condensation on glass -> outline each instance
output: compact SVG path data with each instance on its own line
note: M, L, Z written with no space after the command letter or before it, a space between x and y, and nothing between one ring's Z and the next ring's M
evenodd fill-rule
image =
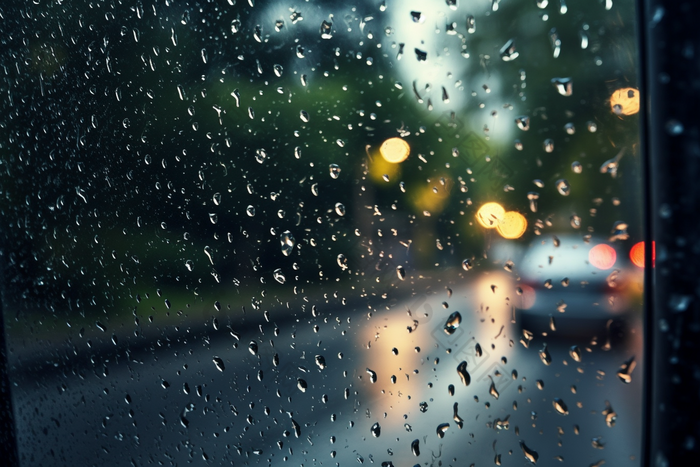
M139 2L36 2L0 9L3 25L0 164L2 298L21 465L253 464L258 465L523 465L638 465L640 452L641 374L642 230L634 5L632 1L395 1L325 2L160 0Z

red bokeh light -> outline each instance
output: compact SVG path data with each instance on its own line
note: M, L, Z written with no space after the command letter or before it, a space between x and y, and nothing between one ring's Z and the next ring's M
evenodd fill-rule
M645 246L643 241L637 243L631 248L630 253L630 259L634 265L640 268L644 268L645 266L644 262L645 250ZM655 265L655 242L652 242L652 267L656 266Z
M589 262L598 269L605 270L610 269L615 264L617 255L615 249L606 244L600 244L593 247L589 252Z

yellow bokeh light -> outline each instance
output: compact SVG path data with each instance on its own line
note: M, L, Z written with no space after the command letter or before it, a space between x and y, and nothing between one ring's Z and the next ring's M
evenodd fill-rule
M516 239L521 237L525 232L527 228L527 221L523 215L514 211L509 211L504 214L497 226L497 230L502 237L506 239Z
M638 90L633 88L624 88L615 91L611 96L610 103L612 111L617 115L632 115L638 113L640 106L640 95Z
M438 183L430 183L412 191L413 195L411 198L414 206L419 212L428 212L432 215L438 214L444 210L450 197L450 188L452 185L451 177L439 176L437 178L445 180L445 185Z
M401 169L399 165L388 162L382 157L375 153L374 156L369 163L369 175L376 183L386 184L385 176L389 178L389 180L394 180L401 174Z
M394 163L399 163L404 161L408 158L410 151L410 146L406 141L398 137L393 137L384 141L380 148L380 152L382 156L387 162Z
M489 229L496 228L503 218L506 213L504 208L499 204L492 201L481 206L476 215L477 220L481 226Z

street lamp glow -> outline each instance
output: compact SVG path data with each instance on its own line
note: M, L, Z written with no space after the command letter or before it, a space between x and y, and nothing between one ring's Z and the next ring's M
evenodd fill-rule
M525 232L527 228L527 221L523 215L514 211L509 211L504 214L497 226L497 230L502 237L506 239L516 239L521 237Z
M387 162L394 163L399 163L405 161L408 157L410 153L410 146L406 141L398 137L393 137L384 141L380 148L380 152L382 156Z
M485 228L490 229L496 228L506 213L504 208L499 204L492 201L481 206L476 215L477 220L480 225Z

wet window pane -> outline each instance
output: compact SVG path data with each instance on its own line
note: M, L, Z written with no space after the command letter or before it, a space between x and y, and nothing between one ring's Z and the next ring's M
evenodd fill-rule
M631 0L433 1L298 2L165 0L140 2L35 2L3 11L1 162L3 309L19 451L22 465L273 464L490 465L561 464L637 466L640 453L642 335L642 222L634 4Z

